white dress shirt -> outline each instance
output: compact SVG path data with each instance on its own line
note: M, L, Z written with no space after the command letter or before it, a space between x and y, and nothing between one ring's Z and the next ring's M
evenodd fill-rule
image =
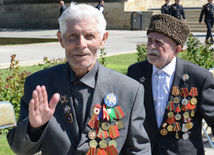
M176 65L176 57L174 57L172 61L166 66L162 69L159 69L153 65L152 82L152 87L153 99L155 110L157 124L158 128L159 128L162 122L165 111L166 105L167 105L171 87L173 81Z

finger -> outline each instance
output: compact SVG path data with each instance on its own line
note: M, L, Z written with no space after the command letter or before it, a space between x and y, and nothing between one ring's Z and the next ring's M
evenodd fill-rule
M50 101L49 106L50 110L54 112L57 104L59 102L60 96L58 93L55 93L52 97Z
M48 107L48 98L46 88L47 87L43 86L42 85L41 90L43 101L43 103L39 103L43 106L41 106L42 110L41 108L42 111Z
M43 96L42 92L41 88L42 90L41 86L38 85L36 88L36 90L38 94L38 100L40 104L43 103Z
M32 98L34 101L34 110L37 110L39 106L38 94L37 90L34 90L32 95L33 97Z
M31 99L29 103L29 115L33 114L35 109L33 108L35 108L34 105L34 99Z

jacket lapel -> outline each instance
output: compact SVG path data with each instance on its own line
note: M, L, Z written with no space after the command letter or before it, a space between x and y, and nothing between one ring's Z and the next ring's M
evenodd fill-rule
M60 69L59 71L58 69L58 76L53 79L52 86L56 88L56 93L57 91L60 95L60 98L62 95L66 95L68 99L68 103L65 105L68 105L71 109L70 113L71 113L73 118L73 122L71 124L66 118L66 113L65 115L64 110L63 107L65 106L60 103L58 103L56 109L65 122L69 128L72 132L76 139L79 141L80 137L79 128L77 121L75 110L73 104L73 99L71 94L68 70L69 64L67 63L65 64Z
M82 133L81 138L79 143L78 148L81 147L82 143L83 145L85 141L89 140L88 136L86 136L91 130L91 129L87 124L93 115L93 108L95 104L103 104L103 99L106 94L110 93L114 93L108 75L106 71L106 68L99 64L97 79L97 80L95 88L91 105L90 109L88 109L89 111L87 116L85 117L87 118L86 121L85 128Z

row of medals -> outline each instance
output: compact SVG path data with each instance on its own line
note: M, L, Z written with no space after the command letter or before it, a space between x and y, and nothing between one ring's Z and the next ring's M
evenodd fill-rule
M96 135L96 131L92 130L88 133L89 140L90 139L91 139L89 143L89 146L92 148L96 148L98 145L97 141L94 139L98 137ZM99 142L99 147L103 149L104 149L108 146L109 146L113 145L116 149L117 146L117 142L114 139L108 142L110 143L107 143L107 141L103 139ZM108 131L110 127L110 124L107 122L103 122L101 126L101 129L104 131ZM118 128L118 130L122 129L123 127L123 122L120 120L118 120L115 124Z
M165 136L166 134L167 136L168 132L172 132L173 131L173 127L170 123L167 128L168 129L165 129L167 125L167 123L163 123L162 125L163 129L160 131L161 135ZM174 115L174 112L171 111L167 114L168 118L173 118L171 117L175 116L175 120L179 121L179 120L183 119L182 118L181 114L178 113ZM183 115L184 118L189 118L189 116L194 117L195 115L195 113L193 109L192 109L190 113L187 111L184 112ZM185 128L188 130L192 129L193 125L193 123L191 122L186 122L188 123L184 124ZM192 97L190 101L191 105L196 105L197 103L197 99L194 97ZM189 103L188 99L184 98L185 99L182 99L181 103L185 106ZM179 104L180 100L179 97L174 97L173 101L175 104ZM185 132L182 136L183 139L185 140L189 139L189 137L188 133ZM179 139L179 135L177 131L174 138Z

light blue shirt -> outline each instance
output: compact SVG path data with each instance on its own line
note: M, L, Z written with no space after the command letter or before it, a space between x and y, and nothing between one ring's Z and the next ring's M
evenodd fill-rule
M165 111L166 105L167 105L171 87L172 85L173 80L176 66L176 57L174 57L172 61L166 66L163 69L159 69L153 65L152 82L152 87L153 99L155 110L157 124L158 128L159 128L162 122Z

